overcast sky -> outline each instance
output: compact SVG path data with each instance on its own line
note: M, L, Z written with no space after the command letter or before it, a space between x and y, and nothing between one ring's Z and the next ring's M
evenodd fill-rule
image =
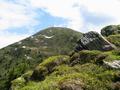
M66 27L71 28L78 31L83 32L91 31L91 30L99 32L101 28L107 25L114 24L120 24L120 0L0 0L0 48L8 45L15 42L27 37L45 28L53 26L56 27L54 26Z

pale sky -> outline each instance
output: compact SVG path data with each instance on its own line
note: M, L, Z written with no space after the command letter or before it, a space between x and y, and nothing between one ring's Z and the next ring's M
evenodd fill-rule
M114 24L120 24L120 0L0 0L0 48L4 47L15 42L25 38L45 28L53 26L67 27L81 32L95 31L100 32L100 29L107 25Z

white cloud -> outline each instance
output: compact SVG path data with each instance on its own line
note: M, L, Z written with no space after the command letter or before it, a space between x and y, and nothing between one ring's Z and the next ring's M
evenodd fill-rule
M100 32L100 29L107 25L114 24L120 24L120 11L119 13L120 7L120 1L118 0L88 0L90 1L86 0L82 0L82 2L79 0L79 5L84 7L85 8L94 15L97 15L110 18L113 19L106 23L102 22L104 23L102 23L98 26L93 25L91 24L91 26L90 25L90 24L86 25L89 27L88 29L92 29L90 27L91 27L97 28L98 30L96 31Z
M0 30L5 30L10 28L19 27L30 26L34 24L32 23L36 23L36 22L34 18L35 14L33 11L29 10L28 11L28 7L23 5L17 4L10 2L4 1L0 1Z
M68 20L67 28L68 27L69 27L79 31L83 31L81 30L85 27L82 26L90 27L94 27L93 26L97 28L98 27L99 27L97 31L101 32L100 31L100 28L103 28L101 27L109 24L119 24L120 22L120 17L119 19L120 13L119 14L120 6L120 1L118 0L98 0L100 1L96 0L35 0L37 1L33 0L30 0L31 4L32 7L33 5L33 8L41 8L45 11L52 15L52 16L61 17ZM105 16L105 18L108 17L112 19L112 21L107 23L104 22L102 23L98 26L93 25L90 23L88 23L84 21L85 17L83 16L82 15L82 8L86 8L91 14L96 15ZM89 28L90 30L93 28Z
M21 5L19 2L19 4L11 2L9 2L5 0L0 0L0 48L4 47L15 42L25 38L29 35L24 34L22 35L21 35L16 32L16 35L15 33L7 32L6 30L12 29L13 28L17 28L24 27L30 29L31 26L31 29L33 25L34 26L37 22L34 18L36 15L36 13L29 8L25 2L21 2ZM20 30L19 28L18 30Z
M64 18L64 19L68 20L68 24L67 26L71 28L74 28L76 30L80 29L82 27L83 23L83 19L81 15L79 7L77 7L73 6L77 3L77 0L51 0L53 1L49 0L40 0L34 1L36 0L31 0L31 6L33 6L33 8L41 8L45 11L52 15L52 16Z
M84 25L88 23L84 21L84 18L86 17L82 16L82 8L86 8L88 11L89 12L93 13L91 14L103 15L107 17L109 17L114 20L105 24L116 24L120 23L120 17L119 19L120 13L119 14L120 6L120 1L118 0L98 0L100 1L94 0L58 0L18 0L18 1L16 0L17 4L15 3L8 2L3 0L1 0L0 5L0 29L6 29L10 27L19 27L29 25L27 26L34 25L30 23L32 22L36 22L37 21L33 18L35 17L37 12L33 11L33 10L38 8L43 10L46 12L47 12L53 16L58 17L64 18L64 19L68 20L68 22L67 27L74 28L72 29L78 30L82 29ZM101 25L99 26L102 26L102 22ZM90 25L89 22L88 24Z

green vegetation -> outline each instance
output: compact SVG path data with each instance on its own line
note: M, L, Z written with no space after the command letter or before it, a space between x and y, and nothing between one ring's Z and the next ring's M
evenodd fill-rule
M106 51L90 50L92 49L86 50L84 50L76 52L74 51L75 49L76 43L82 35L81 33L72 30L67 28L53 27L41 31L34 35L26 39L11 45L0 50L0 70L1 68L0 75L0 90L10 90L8 89L15 90L80 90L120 90L120 70L116 69L109 68L105 66L104 62L111 62L115 60L120 60L120 53L119 48L117 49L119 50ZM112 43L119 47L120 47L120 38L119 31L120 26L108 26L101 31L104 36ZM90 48L94 47L95 46L90 46Z
M59 65L69 63L68 59L69 61L69 57L68 56L64 56L62 55L60 56L53 56L49 58L42 63L38 66L36 68L33 73L32 77L31 78L35 80L41 80L45 78L45 76L53 72L55 67L57 67Z
M101 34L106 37L107 40L111 42L111 43L115 45L119 48L120 48L120 25L110 25L105 27L101 30Z
M0 90L7 90L9 89L11 84L10 82L16 78L20 76L27 71L34 68L35 67L45 59L50 56L58 55L60 54L64 55L68 53L69 52L74 49L75 44L82 34L80 32L74 31L72 29L56 27L57 28L51 27L53 28L48 28L42 31L41 31L34 35L23 40L19 42L17 42L0 50L0 86ZM47 38L44 36L50 37L52 38Z
M101 34L104 36L109 37L107 36L113 35L120 34L120 25L110 25L105 27L101 30Z
M79 89L84 90L120 90L119 85L120 74L119 70L109 69L103 66L102 61L109 61L116 59L120 59L119 52L119 51L102 52L98 51L91 51L86 50L75 53L70 57L68 56L53 56L45 60L37 66L34 70L32 74L29 78L31 78L27 81L26 82L24 86L24 82L25 78L22 82L22 86L20 81L16 86L16 82L19 82L19 78L14 80L12 83L12 88L15 88L12 90L71 90L79 88ZM71 64L75 61L80 61L78 62L73 64ZM41 79L42 76L40 75L44 75L44 78ZM37 74L35 73L36 71L37 69ZM32 78L33 76L37 78ZM23 78L23 76L19 77L22 78ZM100 59L101 61L99 61ZM116 89L117 87L118 89Z
M107 40L114 44L115 45L120 48L120 34L116 34L118 35L112 35L107 37Z

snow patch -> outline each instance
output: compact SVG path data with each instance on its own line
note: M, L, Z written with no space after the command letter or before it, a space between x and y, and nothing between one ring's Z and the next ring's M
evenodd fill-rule
M43 35L42 36L48 39L53 38L55 36L51 36Z
M22 46L22 48L26 48L26 46Z

